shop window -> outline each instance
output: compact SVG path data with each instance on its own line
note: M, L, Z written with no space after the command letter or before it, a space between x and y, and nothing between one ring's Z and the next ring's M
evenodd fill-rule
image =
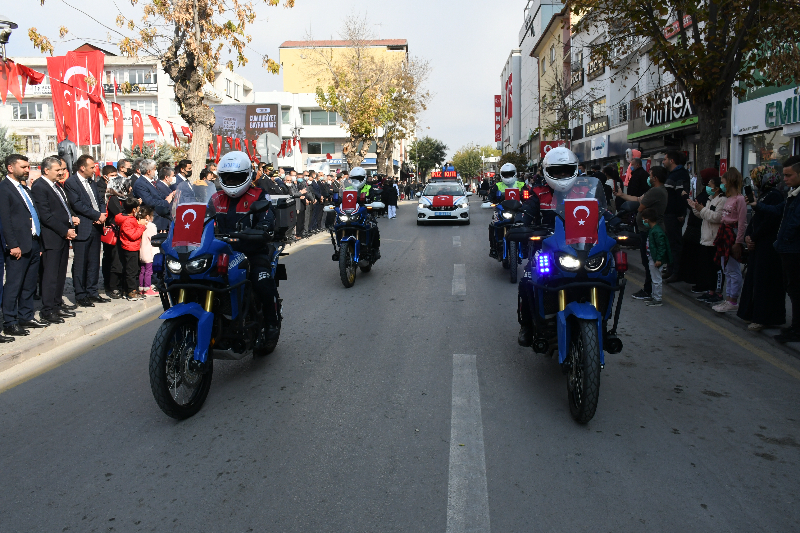
M302 114L303 125L336 125L337 115L335 112L319 111L303 111Z
M780 168L785 160L792 155L792 138L784 136L781 129L777 129L744 137L743 144L743 156L742 167L744 176L749 176L752 171L758 167L767 166L778 167L778 171L781 172Z
M283 108L282 111L282 123L285 124L290 124L290 108Z
M331 142L308 142L308 155L314 155L331 154L335 152L335 144Z

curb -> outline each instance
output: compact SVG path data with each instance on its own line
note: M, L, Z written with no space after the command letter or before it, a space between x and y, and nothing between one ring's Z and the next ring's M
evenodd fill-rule
M34 357L44 354L68 343L112 326L116 328L123 326L129 322L141 318L140 314L149 310L154 307L162 308L160 298L148 298L148 299L125 308L99 316L95 316L82 323L77 322L72 324L73 328L68 331L57 335L49 335L45 334L33 344L21 349L11 351L0 355L0 373Z

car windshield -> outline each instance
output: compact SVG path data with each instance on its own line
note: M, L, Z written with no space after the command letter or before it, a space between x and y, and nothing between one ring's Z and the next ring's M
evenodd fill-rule
M426 186L423 192L423 196L452 195L463 195L464 193L461 187L456 184L436 183L434 184L430 184Z

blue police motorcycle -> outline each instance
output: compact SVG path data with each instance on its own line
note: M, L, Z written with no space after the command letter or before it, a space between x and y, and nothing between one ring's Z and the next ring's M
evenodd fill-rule
M167 233L152 238L153 245L162 249L154 258L153 268L164 311L159 318L164 321L156 333L152 346L149 367L151 390L158 405L168 416L178 419L190 418L200 410L210 390L214 359L239 360L248 355L265 355L274 349L274 342L267 342L264 334L265 326L261 305L275 305L279 322L281 318L281 299L262 303L255 298L248 277L250 266L245 255L234 250L236 244L243 240L255 244L271 238L259 229L246 229L227 235L215 234L214 216L204 209L215 188L195 186L182 190L175 204L179 222L203 216L201 238L194 243L174 242L175 222ZM271 275L276 281L287 279L284 265L278 263L285 245L264 244L271 258ZM266 211L270 205L269 199L253 202L242 218ZM282 204L293 203L293 199L283 200Z
M334 251L331 259L339 264L340 279L346 289L355 285L357 268L365 273L369 272L374 264L379 258L377 248L373 247L377 226L377 222L373 213L385 208L384 203L375 201L366 205L356 204L351 208L328 206L324 207L325 212L333 211L336 215L336 219L330 233Z
M533 350L538 353L549 354L558 353L558 361L567 378L568 398L571 416L579 423L588 423L595 414L599 397L600 373L605 363L604 352L615 354L621 352L623 344L616 334L626 282L624 275L627 270L627 255L619 249L619 244L631 237L625 232L614 233L618 223L606 210L605 196L600 181L588 177L566 194L556 193L556 221L552 231L532 236L529 242L530 260L526 266L519 286L521 323L525 315L533 319ZM597 200L599 212L595 242L577 242L568 244L565 228L565 218L574 214L565 212L565 201L580 198ZM577 208L582 216L584 208ZM613 316L613 325L608 329Z
M536 231L534 224L536 217L529 204L516 200L505 200L497 204L486 203L482 204L482 208L494 208L493 216L490 225L490 233L495 241L490 243L494 251L494 255L489 254L500 262L504 268L509 270L509 280L512 284L517 282L519 265L528 257L528 248L526 244Z

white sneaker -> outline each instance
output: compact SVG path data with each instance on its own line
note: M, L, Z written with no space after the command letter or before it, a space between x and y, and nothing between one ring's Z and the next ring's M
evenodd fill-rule
M724 313L730 311L738 310L738 304L735 304L727 300L712 307L713 310L719 313Z
M748 325L748 330L753 331L760 331L765 327L761 324L756 323L752 323Z

